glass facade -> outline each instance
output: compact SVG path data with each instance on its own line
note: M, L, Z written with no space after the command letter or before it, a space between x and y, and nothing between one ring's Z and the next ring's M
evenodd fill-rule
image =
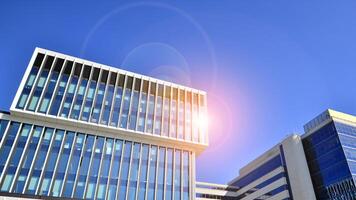
M0 113L0 193L38 198L57 197L81 199L99 199L182 200L194 199L193 189L194 185L193 163L196 149L200 150L207 146L206 128L198 126L199 116L206 114L206 103L201 104L200 97L206 98L205 92L84 60L38 48L33 55L11 107L11 113Z
M318 199L339 199L352 200L356 195L355 179L356 181L355 173L356 151L354 147L356 143L356 127L341 123L332 121L312 133L303 139L303 144L315 192Z
M27 77L15 107L17 109L54 116L60 118L77 120L112 127L131 130L140 133L151 134L203 144L207 144L206 127L200 126L199 120L206 112L205 94L189 89L182 88L170 84L147 80L137 75L128 75L116 70L93 67L85 63L39 53L36 58Z
M191 179L190 168L191 152L179 149L168 148L159 146L99 136L67 130L0 119L0 130L3 136L4 140L0 148L1 153L0 162L1 170L0 191L22 194L73 198L98 199L174 199L191 199L190 189Z
M290 191L289 193L290 188L288 184L288 177L284 160L283 153L281 153L269 159L259 166L229 185L235 188L239 188L250 187L249 185L258 180L261 179L268 174L274 171L279 171L279 172L267 179L262 181L258 181L261 183L256 184L250 189L237 197L237 199L242 199L245 197L247 197L254 192L257 191L262 195L256 199L266 199L284 191L288 191L290 197L291 196ZM278 181L284 179L287 183L277 187L272 188L270 186ZM271 188L272 189L263 189L265 188ZM263 192L258 191L264 191Z

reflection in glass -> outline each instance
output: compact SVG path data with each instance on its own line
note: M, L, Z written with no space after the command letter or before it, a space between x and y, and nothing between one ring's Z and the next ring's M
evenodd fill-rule
M40 67L42 62L44 58L44 54L41 54L39 53L36 58L33 65L28 77L25 84L22 92L19 98L16 108L21 109L23 109L30 93L35 80Z
M74 188L74 183L76 176L77 171L79 164L83 147L83 145L85 137L83 134L78 134L72 151L71 159L68 166L66 178L65 182L63 185L64 187L62 196L65 197L70 198L72 194L72 192Z
M14 178L14 176L19 164L21 156L22 155L28 138L32 125L26 124L24 124L21 129L20 134L17 140L17 145L16 143L15 147L12 152L12 155L9 162L8 167L5 172L5 176L0 189L3 192L9 192L11 184Z
M43 127L35 126L30 142L28 146L25 154L22 160L22 162L18 176L14 186L13 192L18 193L22 193L22 192L24 188L26 179L30 170L30 168L34 158L36 149L37 149L40 138L42 131Z
M70 155L75 134L74 132L66 132L66 135L65 140L61 154L57 165L57 169L56 173L54 177L54 181L50 195L53 196L57 197L60 196L60 192L62 187L63 181L67 167L68 161Z
M41 144L37 153L34 165L33 166L32 173L29 177L29 182L27 185L27 190L24 192L27 194L35 194L39 179L43 169L47 154L49 153L49 148L51 140L53 135L54 129L48 128L47 127L41 141Z

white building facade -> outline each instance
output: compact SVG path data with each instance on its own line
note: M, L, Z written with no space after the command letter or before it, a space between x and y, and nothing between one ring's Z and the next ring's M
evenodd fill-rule
M208 141L206 126L207 101L205 92L81 59L44 49L36 48L22 80L10 109L10 113L0 113L0 195L31 198L56 197L86 199L195 199L195 157L207 147Z

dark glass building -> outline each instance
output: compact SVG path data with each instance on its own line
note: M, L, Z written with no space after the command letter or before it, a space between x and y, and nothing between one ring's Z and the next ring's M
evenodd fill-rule
M305 125L305 135L303 135L303 144L308 164L309 169L317 199L324 200L340 200L338 199L349 200L356 199L356 186L355 188L356 173L356 117L331 110L328 110L323 113Z

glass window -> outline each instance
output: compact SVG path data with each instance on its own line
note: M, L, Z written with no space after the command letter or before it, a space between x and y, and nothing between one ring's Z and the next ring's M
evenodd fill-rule
M109 183L108 194L107 199L113 200L116 199L116 195L118 180L121 163L122 152L123 142L120 140L116 140L115 143L114 151L114 155L112 164L111 169Z
M185 94L183 90L179 90L179 101L178 122L178 138L180 139L184 139L184 128L185 122L184 124L185 110L185 103L184 105L185 98Z
M42 181L40 185L39 195L48 195L50 183L52 179L54 172L55 167L57 163L57 160L60 150L64 135L64 131L62 130L56 130L56 131L48 159L47 160L46 167L44 171L44 175Z
M151 200L155 198L155 192L156 174L157 156L157 146L151 146L150 155L150 160L149 173L148 188L147 199Z
M165 157L166 149L162 147L160 147L159 150L159 156L158 169L157 186L157 194L156 199L160 199L163 200L164 198L164 188L165 170Z
M71 159L68 166L66 178L65 182L63 185L64 187L62 196L67 198L71 197L74 186L74 182L76 177L76 175L80 160L82 152L84 140L85 140L85 135L81 134L78 134L73 148L72 153Z
M108 125L110 114L112 106L113 99L115 86L117 73L111 73L110 77L110 81L107 89L105 98L104 105L102 113L101 122L99 123L106 125Z
M189 166L189 153L187 152L183 152L183 199L185 200L189 200L190 193L189 192L190 183Z
M69 114L71 107L73 103L73 99L76 91L77 90L77 86L79 79L81 71L81 64L75 63L75 66L73 75L71 76L71 80L66 91L66 92L60 116L63 117L67 118Z
M129 168L131 155L132 143L128 141L125 141L125 145L123 157L121 173L120 178L120 182L119 195L118 199L124 199L126 198L126 194L128 179Z
M126 83L126 87L124 92L123 107L120 119L120 128L127 128L128 115L130 106L131 95L131 91L133 79L133 77L128 77Z
M40 67L42 62L44 58L44 54L39 54L41 53L37 54L37 55L29 75L27 79L24 87L18 101L16 108L23 109L30 93L35 80Z
M190 141L192 139L191 134L192 127L190 126L192 125L191 120L191 113L192 115L191 108L192 108L191 103L191 94L189 91L187 94L186 100L185 121L185 140L189 140Z
M140 94L141 80L139 79L135 79L135 85L132 98L130 113L129 125L129 129L134 130L136 129L136 124L138 112L139 94Z
M88 182L86 190L86 193L85 198L88 199L93 199L94 197L96 185L98 179L100 164L103 152L104 140L104 138L103 137L99 137L96 139L96 143L92 160L91 165Z
M96 95L94 107L91 113L91 122L98 123L102 107L104 96L106 88L107 77L109 72L104 70L102 73L101 77L101 81L100 81L98 89Z
M175 150L175 165L174 182L174 199L181 199L181 166L182 168L181 159L181 151L179 150Z
M159 85L158 90L157 100L156 105L155 118L154 127L155 125L154 132L155 134L159 135L161 134L162 116L162 107L163 89L163 85Z
M68 162L71 151L74 138L75 134L74 132L66 132L66 135L65 140L61 154L58 162L57 167L56 173L54 177L54 180L51 193L50 192L50 196L52 196L59 197L60 195L61 190L65 174L67 167Z
M46 128L46 129L41 141L41 144L37 153L36 158L34 161L34 163L31 175L29 177L29 184L27 185L27 189L25 192L26 194L30 194L34 195L36 191L40 176L42 172L46 158L48 151L49 153L49 148L52 137L54 130L50 128Z
M52 101L51 107L49 113L51 115L57 116L64 94L67 84L69 77L71 73L73 62L71 61L67 61L66 64L65 68L61 76L61 77L58 87L57 85L57 90L55 93L54 98Z
M83 198L84 194L85 184L87 179L87 175L89 170L89 166L93 149L94 143L94 136L88 135L86 141L85 148L83 153L83 157L81 159L79 166L79 171L76 184L74 195L74 198Z
M51 73L50 79L43 97L42 98L39 108L38 112L42 113L46 113L48 109L49 104L56 86L61 68L64 61L65 60L61 59L57 58L55 62L56 63L54 68Z
M178 91L175 87L173 90L173 92L171 104L171 112L170 117L171 121L170 128L170 137L176 138L177 136L177 105Z
M0 118L0 141L1 141L3 137L7 126L9 121L7 120L1 120Z
M120 111L122 98L123 86L124 86L125 76L123 75L119 75L118 85L117 85L114 98L114 105L110 122L110 126L112 126L117 127L119 118Z
M91 109L93 102L95 92L97 84L96 80L91 80L90 83L88 91L86 95L85 103L83 108L82 113L81 120L86 121L88 121Z
M79 119L80 112L84 99L84 97L88 83L88 80L90 75L91 67L87 66L85 66L83 72L82 78L80 82L79 86L76 93L74 102L70 116L70 118L75 119Z
M14 185L14 187L13 192L18 193L22 193L24 189L26 179L28 176L29 171L32 163L35 156L36 149L37 149L40 138L43 128L38 126L35 126L33 130L32 136L30 142L28 146L25 154L22 160L22 162L17 180Z
M166 186L165 199L168 200L172 200L173 188L173 149L167 149L167 167L166 182Z
M163 120L163 126L162 135L165 136L169 136L169 128L170 110L170 104L171 88L169 87L165 87L164 103Z
M113 149L113 143L114 143L113 139L106 139L106 143L102 160L101 168L100 173L99 182L97 194L97 199L105 199L106 190L108 181L108 177L110 168L111 161Z
M153 124L154 114L155 102L156 88L156 84L151 82L150 89L149 99L148 106L147 123L146 128L146 132L151 133L153 132Z
M7 160L10 153L12 147L15 141L16 136L19 129L20 123L15 122L11 122L10 125L9 129L6 136L3 144L0 150L0 174L3 172L5 164Z
M27 106L27 110L34 111L35 111L38 101L42 93L44 87L47 80L48 75L51 68L52 63L54 59L55 58L51 56L47 56L43 70L41 71L39 79L38 79L34 90L32 96L29 101L29 103Z
M145 126L146 111L147 105L147 101L148 85L149 85L148 81L144 80L143 83L141 95L139 110L139 116L137 130L141 132L144 132Z
M199 140L199 136L198 127L199 123L198 106L198 96L197 94L193 94L193 98L192 115L192 119L193 139L194 142L198 142Z
M137 183L138 178L139 162L140 156L141 146L139 143L135 143L133 149L130 173L130 177L128 195L128 199L131 200L135 200L136 195Z
M1 186L1 191L4 192L9 192L11 184L14 178L15 173L17 170L20 160L21 156L23 153L27 140L28 137L32 126L28 124L24 124L21 129L21 131L14 149L13 150L12 155L10 159L8 167L5 172L5 176Z
M149 145L145 144L142 145L141 162L141 166L139 178L139 187L138 196L138 200L144 200L145 198L146 189L147 181L147 175L148 163L149 149Z
M200 101L199 116L199 120L201 120L201 122L199 122L199 126L200 140L201 143L206 143L207 141L207 136L208 138L207 131L207 123L206 125L207 117L207 111L205 103L205 97L204 95L200 95Z

